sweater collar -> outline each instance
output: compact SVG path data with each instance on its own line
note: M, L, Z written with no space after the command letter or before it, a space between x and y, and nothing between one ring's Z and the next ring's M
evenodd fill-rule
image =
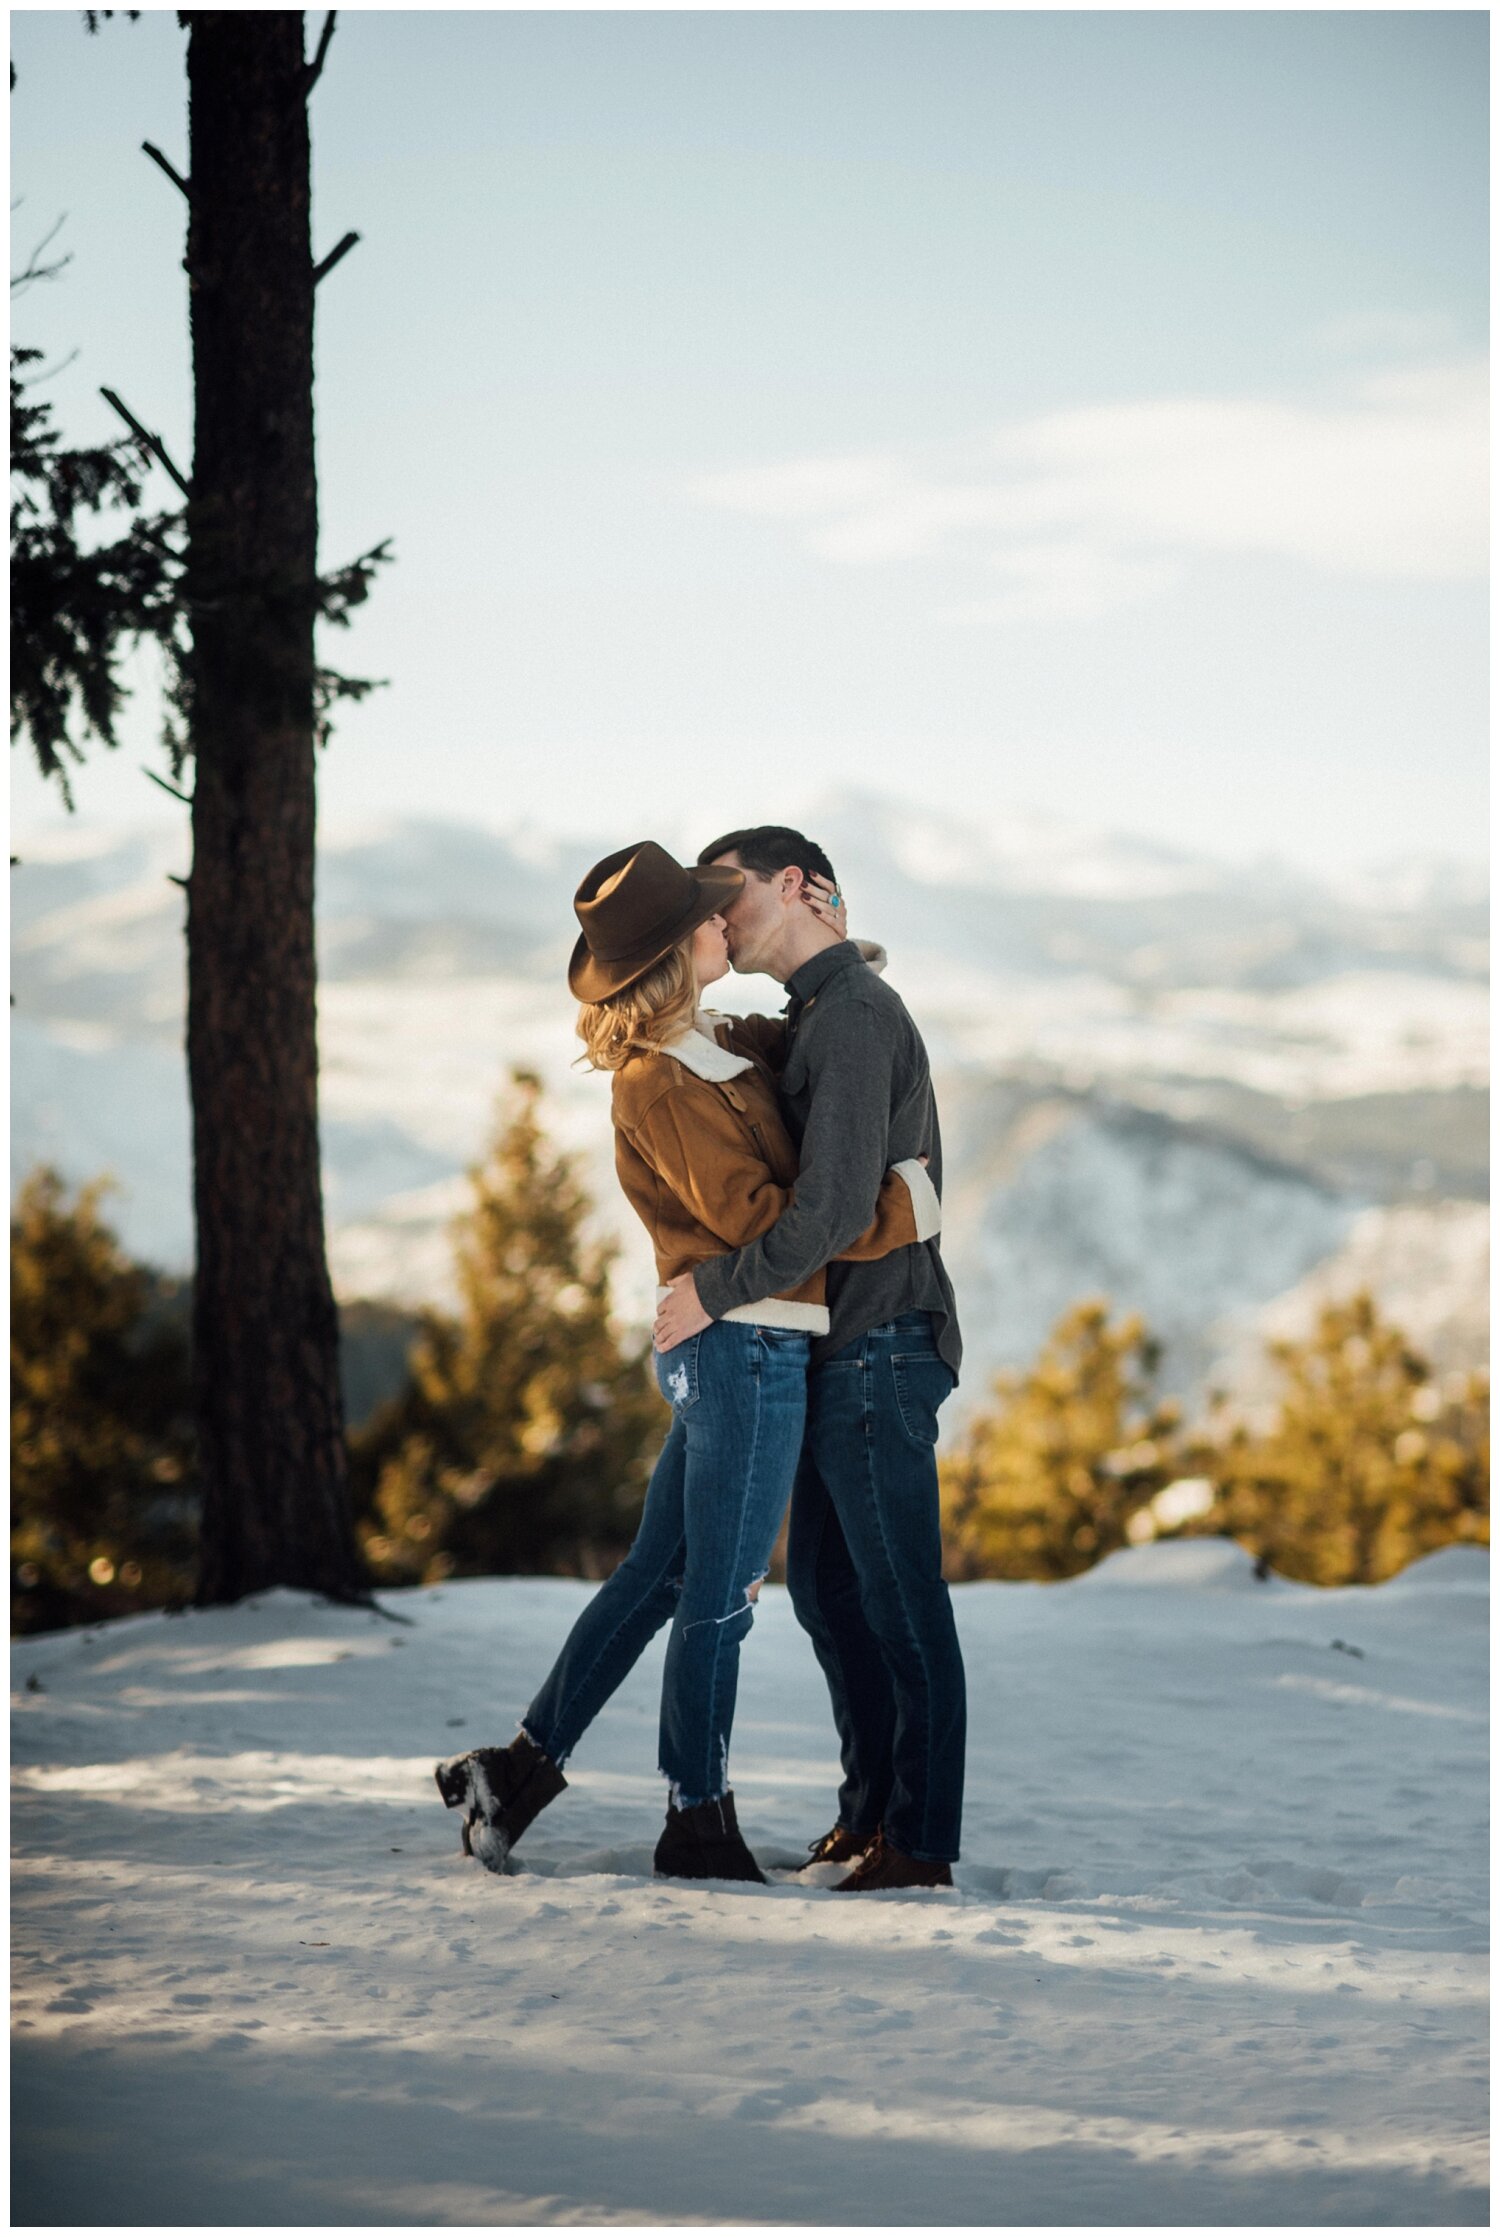
M726 1082L753 1068L752 1060L722 1047L714 1036L714 1014L700 1011L695 1016L694 1026L662 1045L663 1052L674 1057L698 1077L716 1083Z

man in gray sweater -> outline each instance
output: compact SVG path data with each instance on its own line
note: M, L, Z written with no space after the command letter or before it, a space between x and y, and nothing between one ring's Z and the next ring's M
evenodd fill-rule
M964 1671L941 1561L936 1445L938 1408L956 1385L962 1348L951 1285L933 1237L872 1262L838 1263L838 1254L869 1225L883 1176L891 1164L924 1156L938 1197L942 1188L941 1143L926 1051L905 1006L854 947L803 904L807 879L834 880L826 855L801 833L770 825L724 835L698 858L744 869L745 887L726 911L729 952L736 971L769 973L787 987L788 1052L778 1087L801 1160L793 1204L764 1236L679 1278L657 1314L657 1349L671 1349L735 1306L787 1291L826 1266L830 1332L812 1343L806 1434L793 1498L788 1546L788 1589L828 1683L844 1764L837 1824L814 1846L811 1861L853 1862L844 1890L948 1885L959 1850L965 1728Z

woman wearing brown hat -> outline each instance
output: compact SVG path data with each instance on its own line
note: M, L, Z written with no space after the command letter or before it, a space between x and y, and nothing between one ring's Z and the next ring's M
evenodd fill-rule
M631 1551L582 1613L509 1747L474 1750L436 1767L444 1803L464 1811L463 1848L498 1873L524 1828L567 1785L560 1767L659 1629L672 1625L663 1674L659 1765L671 1784L666 1826L654 1855L660 1875L764 1880L737 1827L727 1765L740 1651L792 1485L803 1432L810 1337L828 1327L821 1273L791 1293L738 1308L674 1350L654 1355L658 1382L673 1416ZM628 1197L651 1233L660 1283L766 1232L788 1204L796 1177L796 1155L751 1034L735 1047L736 1022L701 1011L699 994L729 968L721 910L741 888L744 872L724 867L685 868L652 841L612 853L587 874L574 899L582 930L568 971L589 1062L611 1074L617 1169ZM888 1174L871 1227L843 1255L875 1259L918 1238L910 1175ZM811 891L808 903L841 928L839 913Z

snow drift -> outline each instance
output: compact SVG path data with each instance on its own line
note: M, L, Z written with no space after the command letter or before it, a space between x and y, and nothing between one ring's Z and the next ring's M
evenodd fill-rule
M664 1797L654 1766L659 1654L649 1654L569 1764L570 1789L529 1832L506 1880L465 1861L429 1777L436 1757L506 1736L589 1587L564 1580L482 1580L387 1597L406 1625L278 1593L231 1610L136 1618L15 1647L15 2220L29 2224L815 2223L840 2225L1479 2224L1486 2222L1485 1554L1449 1548L1378 1588L1326 1592L1256 1576L1235 1546L1204 1541L1129 1549L1066 1585L966 1585L954 1595L970 1675L971 1739L964 1856L953 1893L849 1899L788 1875L829 1819L837 1765L821 1680L783 1593L767 1589L744 1657L732 1772L747 1835L776 1880L768 1890L656 1883L648 1875Z

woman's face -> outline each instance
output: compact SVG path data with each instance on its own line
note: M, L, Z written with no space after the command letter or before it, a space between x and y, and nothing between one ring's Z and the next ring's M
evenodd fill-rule
M723 916L715 913L697 928L692 937L692 956L697 985L701 989L725 975L730 967Z

